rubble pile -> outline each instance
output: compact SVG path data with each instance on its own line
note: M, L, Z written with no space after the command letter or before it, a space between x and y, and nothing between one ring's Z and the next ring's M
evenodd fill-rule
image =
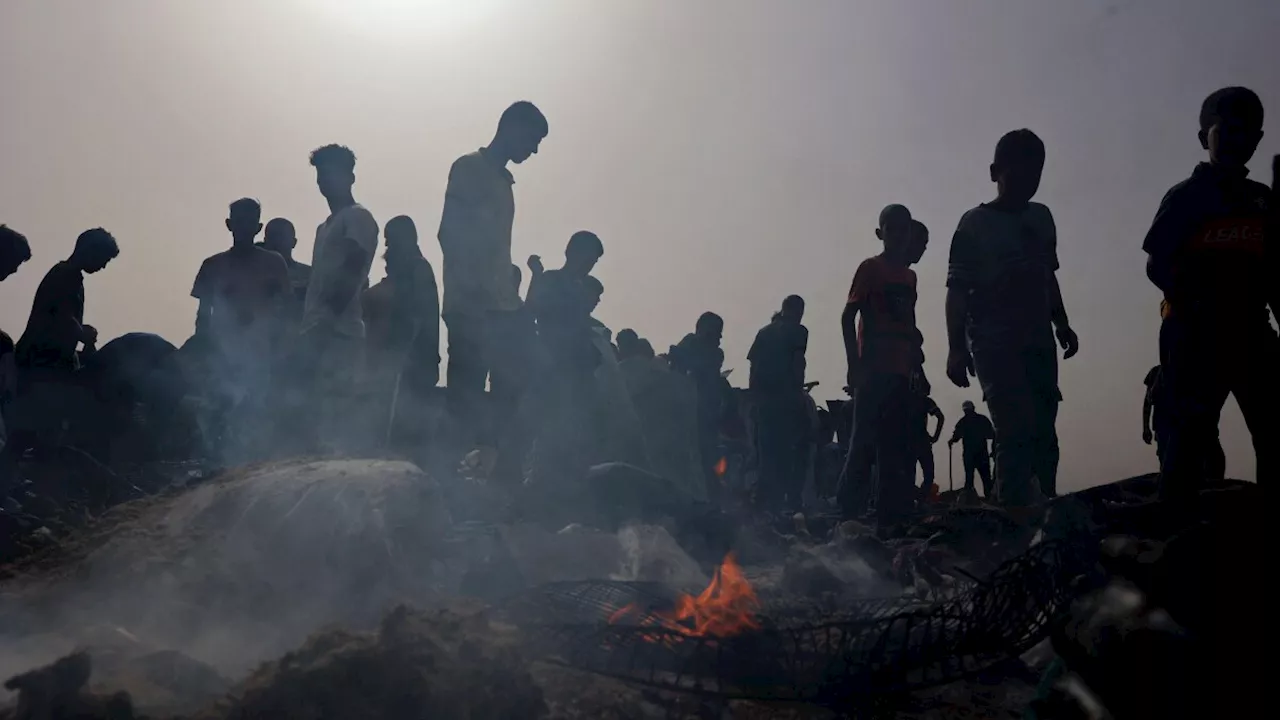
M438 591L438 560L451 519L431 478L404 461L336 460L257 466L224 475L179 493L125 506L81 536L6 570L5 595L0 600L0 628L28 633L110 623L166 646L180 648L223 669L238 672L298 644L316 628L335 623L371 628L388 608L402 601L421 602Z

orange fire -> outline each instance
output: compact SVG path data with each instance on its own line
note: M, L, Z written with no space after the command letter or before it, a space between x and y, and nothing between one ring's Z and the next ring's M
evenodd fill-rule
M715 475L719 478L723 478L728 470L728 462L726 457L721 457L714 466Z
M701 637L705 636L726 637L761 627L754 616L760 606L759 600L730 552L715 572L709 586L696 597L682 593L671 611L654 613L644 618L643 624L651 624L689 636ZM607 622L614 623L639 609L634 605L629 605L612 614Z

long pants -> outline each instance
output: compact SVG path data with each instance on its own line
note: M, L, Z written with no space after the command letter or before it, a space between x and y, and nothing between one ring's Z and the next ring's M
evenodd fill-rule
M875 491L877 522L882 529L906 518L913 504L914 468L917 458L914 447L914 429L910 409L910 388L907 376L877 372L869 376L858 389L855 400L853 432L838 494L838 500L844 517L852 519L862 511L873 484L871 473L874 464L879 476Z
M557 366L538 386L534 406L538 431L533 444L531 462L531 482L537 485L553 484L562 488L579 481L585 476L591 460L588 450L593 446L592 420L595 407L594 376L589 368L581 368Z
M971 455L967 453L963 456L964 476L964 488L971 491L975 489L974 482L975 470L981 480L983 495L988 498L993 498L993 491L991 479L990 457L985 453Z
M792 392L758 394L756 400L756 419L759 474L755 500L762 509L770 511L797 510L801 508L801 497L808 460L808 420L803 393L798 390Z
M973 345L973 356L977 373L990 413L996 436L996 475L999 479L995 494L1002 504L1020 506L1030 505L1035 496L1032 485L1033 479L1038 478L1040 492L1046 497L1055 497L1059 449L1056 428L1056 419L1061 398L1058 387L1057 351L1050 337L1048 342L1035 343L1021 347Z
M538 375L539 367L534 361L533 325L523 311L490 311L474 315L450 313L443 316L448 330L448 363L446 373L446 404L450 415L462 425L468 443L498 447L498 465L494 473L508 483L519 476L528 446L527 434L513 429L522 398L532 377ZM486 380L491 388L487 398L485 392Z
M1204 468L1204 475L1207 480L1223 480L1226 476L1226 460L1217 429L1220 421L1220 417L1213 420L1215 431L1213 439L1205 449ZM1157 422L1154 437L1158 461L1163 464L1164 457L1169 435L1169 427L1167 422L1161 423Z
M921 470L922 480L921 490L927 491L930 485L934 484L935 478L935 462L933 454L933 448L931 443L924 443L917 451L917 461Z
M289 400L294 422L284 430L291 435L289 444L299 444L307 451L330 453L349 452L366 440L364 429L355 427L351 419L357 387L363 372L363 339L337 333L327 328L313 328L301 334L295 351L292 376L287 382L292 386Z
M1196 496L1208 471L1217 463L1215 447L1220 413L1228 394L1234 395L1252 437L1257 460L1257 482L1267 488L1274 487L1277 464L1277 403L1280 399L1280 381L1277 377L1278 341L1270 326L1228 330L1209 321L1196 322L1173 316L1164 319L1160 333L1160 353L1169 427L1164 443L1161 476L1161 496L1174 501L1184 501Z

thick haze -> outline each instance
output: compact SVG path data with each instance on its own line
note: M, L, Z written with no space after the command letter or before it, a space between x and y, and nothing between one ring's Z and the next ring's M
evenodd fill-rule
M309 260L313 228L327 215L306 157L316 145L340 141L358 153L356 196L382 221L403 212L417 219L427 257L440 268L435 232L450 162L488 142L501 109L516 99L531 99L546 111L552 130L539 155L516 169L515 258L538 252L554 267L572 230L595 229L608 248L597 273L607 287L599 318L615 329L634 326L661 350L678 339L707 308L726 317L726 365L743 384L748 343L787 293L808 299L809 367L821 398L839 397L844 371L838 317L856 264L880 250L872 229L881 206L902 201L932 229L932 243L920 267L919 315L936 399L954 423L962 400L979 394L952 388L945 378L944 280L949 236L963 211L994 195L987 171L995 141L1004 131L1029 126L1045 139L1049 156L1040 195L1058 219L1062 290L1083 350L1062 367L1062 487L1076 488L1155 469L1154 451L1140 442L1141 380L1156 358L1157 294L1144 278L1141 239L1162 194L1202 157L1195 138L1200 101L1219 85L1242 84L1258 89L1270 111L1264 142L1251 167L1265 183L1271 155L1280 150L1280 1L851 0L610 0L222 0L218 2L2 0L0 12L0 220L28 234L36 257L0 288L0 325L17 337L41 276L88 226L106 226L121 240L122 256L87 282L87 318L107 339L127 331L154 331L179 344L191 333L196 304L188 295L201 260L231 243L222 223L229 201L248 194L299 227L299 259ZM1222 424L1230 475L1253 478L1253 452L1233 402ZM939 478L946 483L946 446L938 445Z

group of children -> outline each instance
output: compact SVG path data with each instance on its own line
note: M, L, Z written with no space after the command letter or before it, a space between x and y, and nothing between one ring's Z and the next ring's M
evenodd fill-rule
M1162 493L1174 500L1189 498L1206 479L1224 476L1216 425L1227 393L1234 394L1253 435L1260 483L1274 483L1275 459L1271 420L1277 395L1277 336L1267 312L1276 313L1280 290L1276 249L1267 247L1267 233L1275 233L1275 189L1247 179L1246 165L1262 136L1263 108L1255 92L1232 86L1210 94L1201 108L1199 140L1210 158L1166 195L1142 247L1148 254L1147 276L1164 294L1158 368L1149 375L1143 434L1151 442L1147 416L1153 403L1158 406ZM997 198L964 213L951 242L947 277L946 319L949 347L945 372L954 385L965 388L976 375L992 417L998 501L1013 506L1030 504L1037 495L1055 496L1059 453L1055 422L1059 401L1057 350L1070 359L1080 344L1070 324L1056 276L1058 266L1056 228L1048 207L1034 201L1045 163L1045 146L1033 132L1023 129L1000 138L990 170ZM891 205L882 212L877 236L884 242L884 252L863 262L854 277L843 319L850 391L855 399L855 426L842 484L840 503L849 515L858 512L870 486L872 465L878 468L877 512L882 523L897 523L910 508L915 436L911 397L924 389L922 339L915 323L916 276L911 268L927 248L927 230L901 205Z
M371 214L353 199L355 157L348 148L334 145L317 149L310 158L331 214L318 228L310 267L292 259L296 236L287 219L271 220L259 246L261 207L251 199L233 202L227 223L234 245L203 263L191 293L200 301L195 340L208 343L213 365L242 398L263 398L294 389L293 404L325 438L349 436L354 369L382 343L382 397L397 398L404 378L421 391L435 386L439 376L438 295L434 272L421 254L412 220L400 216L386 226L387 281L367 287L380 231ZM1280 347L1267 311L1277 312L1276 252L1266 238L1276 231L1274 189L1248 179L1246 167L1262 136L1263 104L1248 88L1230 87L1211 94L1201 108L1199 139L1209 158L1166 194L1144 243L1149 280L1163 293L1158 368L1149 376L1143 435L1159 440L1163 493L1176 500L1190 497L1205 478L1224 475L1216 423L1228 392L1235 395L1255 440L1259 482L1271 483L1277 462L1270 438L1278 385L1274 368ZM581 231L570 238L563 268L544 271L535 256L527 298L519 298L520 271L509 259L514 200L509 165L529 158L547 133L546 118L530 103L517 103L505 112L491 144L453 164L439 236L444 256L444 319L449 329L449 412L474 434L462 441L494 445L515 477L529 455L546 458L546 472L575 472L590 378L600 361L599 324L591 316L604 288L590 273L605 250L596 234ZM945 314L948 340L947 378L962 388L975 376L992 416L989 424L969 407L951 442L982 436L983 457L965 457L966 475L990 484L985 459L986 435L994 435L996 487L987 490L1014 507L1057 492L1058 350L1068 359L1080 348L1059 288L1056 228L1049 208L1034 201L1045 165L1045 145L1025 128L1002 136L989 169L997 197L963 214L950 244ZM901 204L883 210L876 233L885 249L857 267L842 319L854 424L838 498L847 515L858 512L874 487L881 522L898 523L913 507L914 465L920 458L920 398L928 395L921 335L916 322L916 264L928 248L928 229ZM99 228L82 234L71 257L53 268L39 286L26 332L16 345L4 336L0 401L13 396L14 364L32 370L74 370L80 348L93 349L97 332L84 322L84 274L99 271L119 252L114 237ZM751 383L770 437L761 457L771 476L794 476L794 431L801 421L795 393L804 383L804 301L793 295L753 343ZM722 319L710 312L665 357L671 369L694 379L703 468L717 457L715 429L724 405ZM0 226L0 270L5 278L32 254L24 237ZM546 420L535 439L521 410L532 388ZM654 354L632 331L619 335L615 353ZM1148 409L1160 408L1155 428L1147 426ZM788 495L784 484L767 489L774 498Z

